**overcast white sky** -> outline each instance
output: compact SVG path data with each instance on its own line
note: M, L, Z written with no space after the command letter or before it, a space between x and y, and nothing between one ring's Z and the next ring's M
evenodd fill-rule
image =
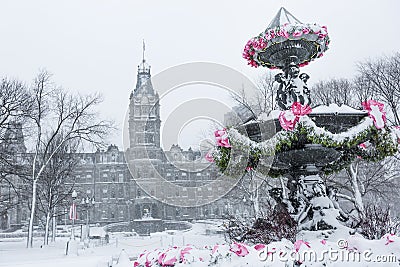
M248 39L263 31L282 5L302 22L315 22L321 25L327 25L331 41L330 48L322 58L302 69L311 75L310 83L332 77L352 77L355 71L355 63L371 57L375 57L399 51L399 20L400 0L338 0L326 1L296 0L221 1L211 0L194 1L104 0L71 0L67 1L47 0L0 0L0 77L9 76L30 83L40 68L45 68L54 74L54 81L65 88L88 93L98 91L104 95L104 102L101 107L103 116L115 119L118 125L122 126L124 116L128 106L129 95L136 83L136 71L141 59L142 39L146 40L146 57L152 68L153 75L169 67L186 62L206 61L224 64L246 74L252 79L256 79L265 69L250 68L241 56L243 48ZM109 141L122 146L122 136L118 133Z

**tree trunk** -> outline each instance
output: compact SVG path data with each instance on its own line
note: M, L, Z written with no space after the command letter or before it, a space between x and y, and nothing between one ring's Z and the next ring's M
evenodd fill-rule
M360 218L364 218L364 207L363 203L362 196L358 183L357 174L358 176L358 163L356 162L351 164L350 165L347 169L347 173L350 179L351 184L354 196L354 201L355 207L358 213Z
M32 248L33 244L33 224L35 212L36 204L37 185L37 180L35 179L33 180L32 193L32 201L30 217L29 224L27 242L27 248Z
M258 218L259 218L261 214L260 213L260 206L258 192L258 188L256 187L250 194L250 198L253 208L255 217Z
M57 224L56 220L57 218L55 214L56 214L56 210L54 209L53 213L52 222L52 237L51 242L55 242L56 234L56 224Z
M51 217L50 210L49 210L46 215L45 232L44 241L44 245L48 245L49 231Z

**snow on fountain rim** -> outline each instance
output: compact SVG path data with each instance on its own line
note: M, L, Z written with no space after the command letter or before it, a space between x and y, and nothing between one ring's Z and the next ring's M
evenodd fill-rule
M355 109L349 106L345 105L344 104L340 106L334 103L329 104L329 106L323 105L318 106L312 109L311 115L312 114L367 114L367 112L368 111ZM268 113L262 113L258 116L257 121L266 121L274 119L278 119L279 116L282 111L280 110L273 110Z

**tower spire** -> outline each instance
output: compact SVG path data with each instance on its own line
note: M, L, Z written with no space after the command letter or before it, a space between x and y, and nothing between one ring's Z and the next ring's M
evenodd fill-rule
M138 93L145 94L154 94L154 91L152 87L150 77L151 79L150 70L150 65L146 62L145 55L145 42L143 38L142 45L142 62L138 65L137 80L136 88L134 90L134 94L140 94Z
M138 66L138 73L145 73L150 74L150 65L146 62L145 55L145 42L143 38L142 45L142 61Z
M145 63L145 42L143 38L143 44L142 55L143 57L142 62Z

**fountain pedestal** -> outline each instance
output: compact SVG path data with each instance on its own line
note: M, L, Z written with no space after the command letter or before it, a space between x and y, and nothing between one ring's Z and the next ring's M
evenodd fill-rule
M299 230L329 230L344 227L339 221L346 220L341 215L341 211L335 203L335 200L330 198L324 182L321 177L322 169L325 165L335 161L342 155L334 149L324 147L320 145L312 144L306 144L303 149L292 150L279 153L275 156L274 164L281 166L284 165L289 166L287 174L288 180L287 186L289 190L288 199L288 208L291 215L297 222L299 226Z

